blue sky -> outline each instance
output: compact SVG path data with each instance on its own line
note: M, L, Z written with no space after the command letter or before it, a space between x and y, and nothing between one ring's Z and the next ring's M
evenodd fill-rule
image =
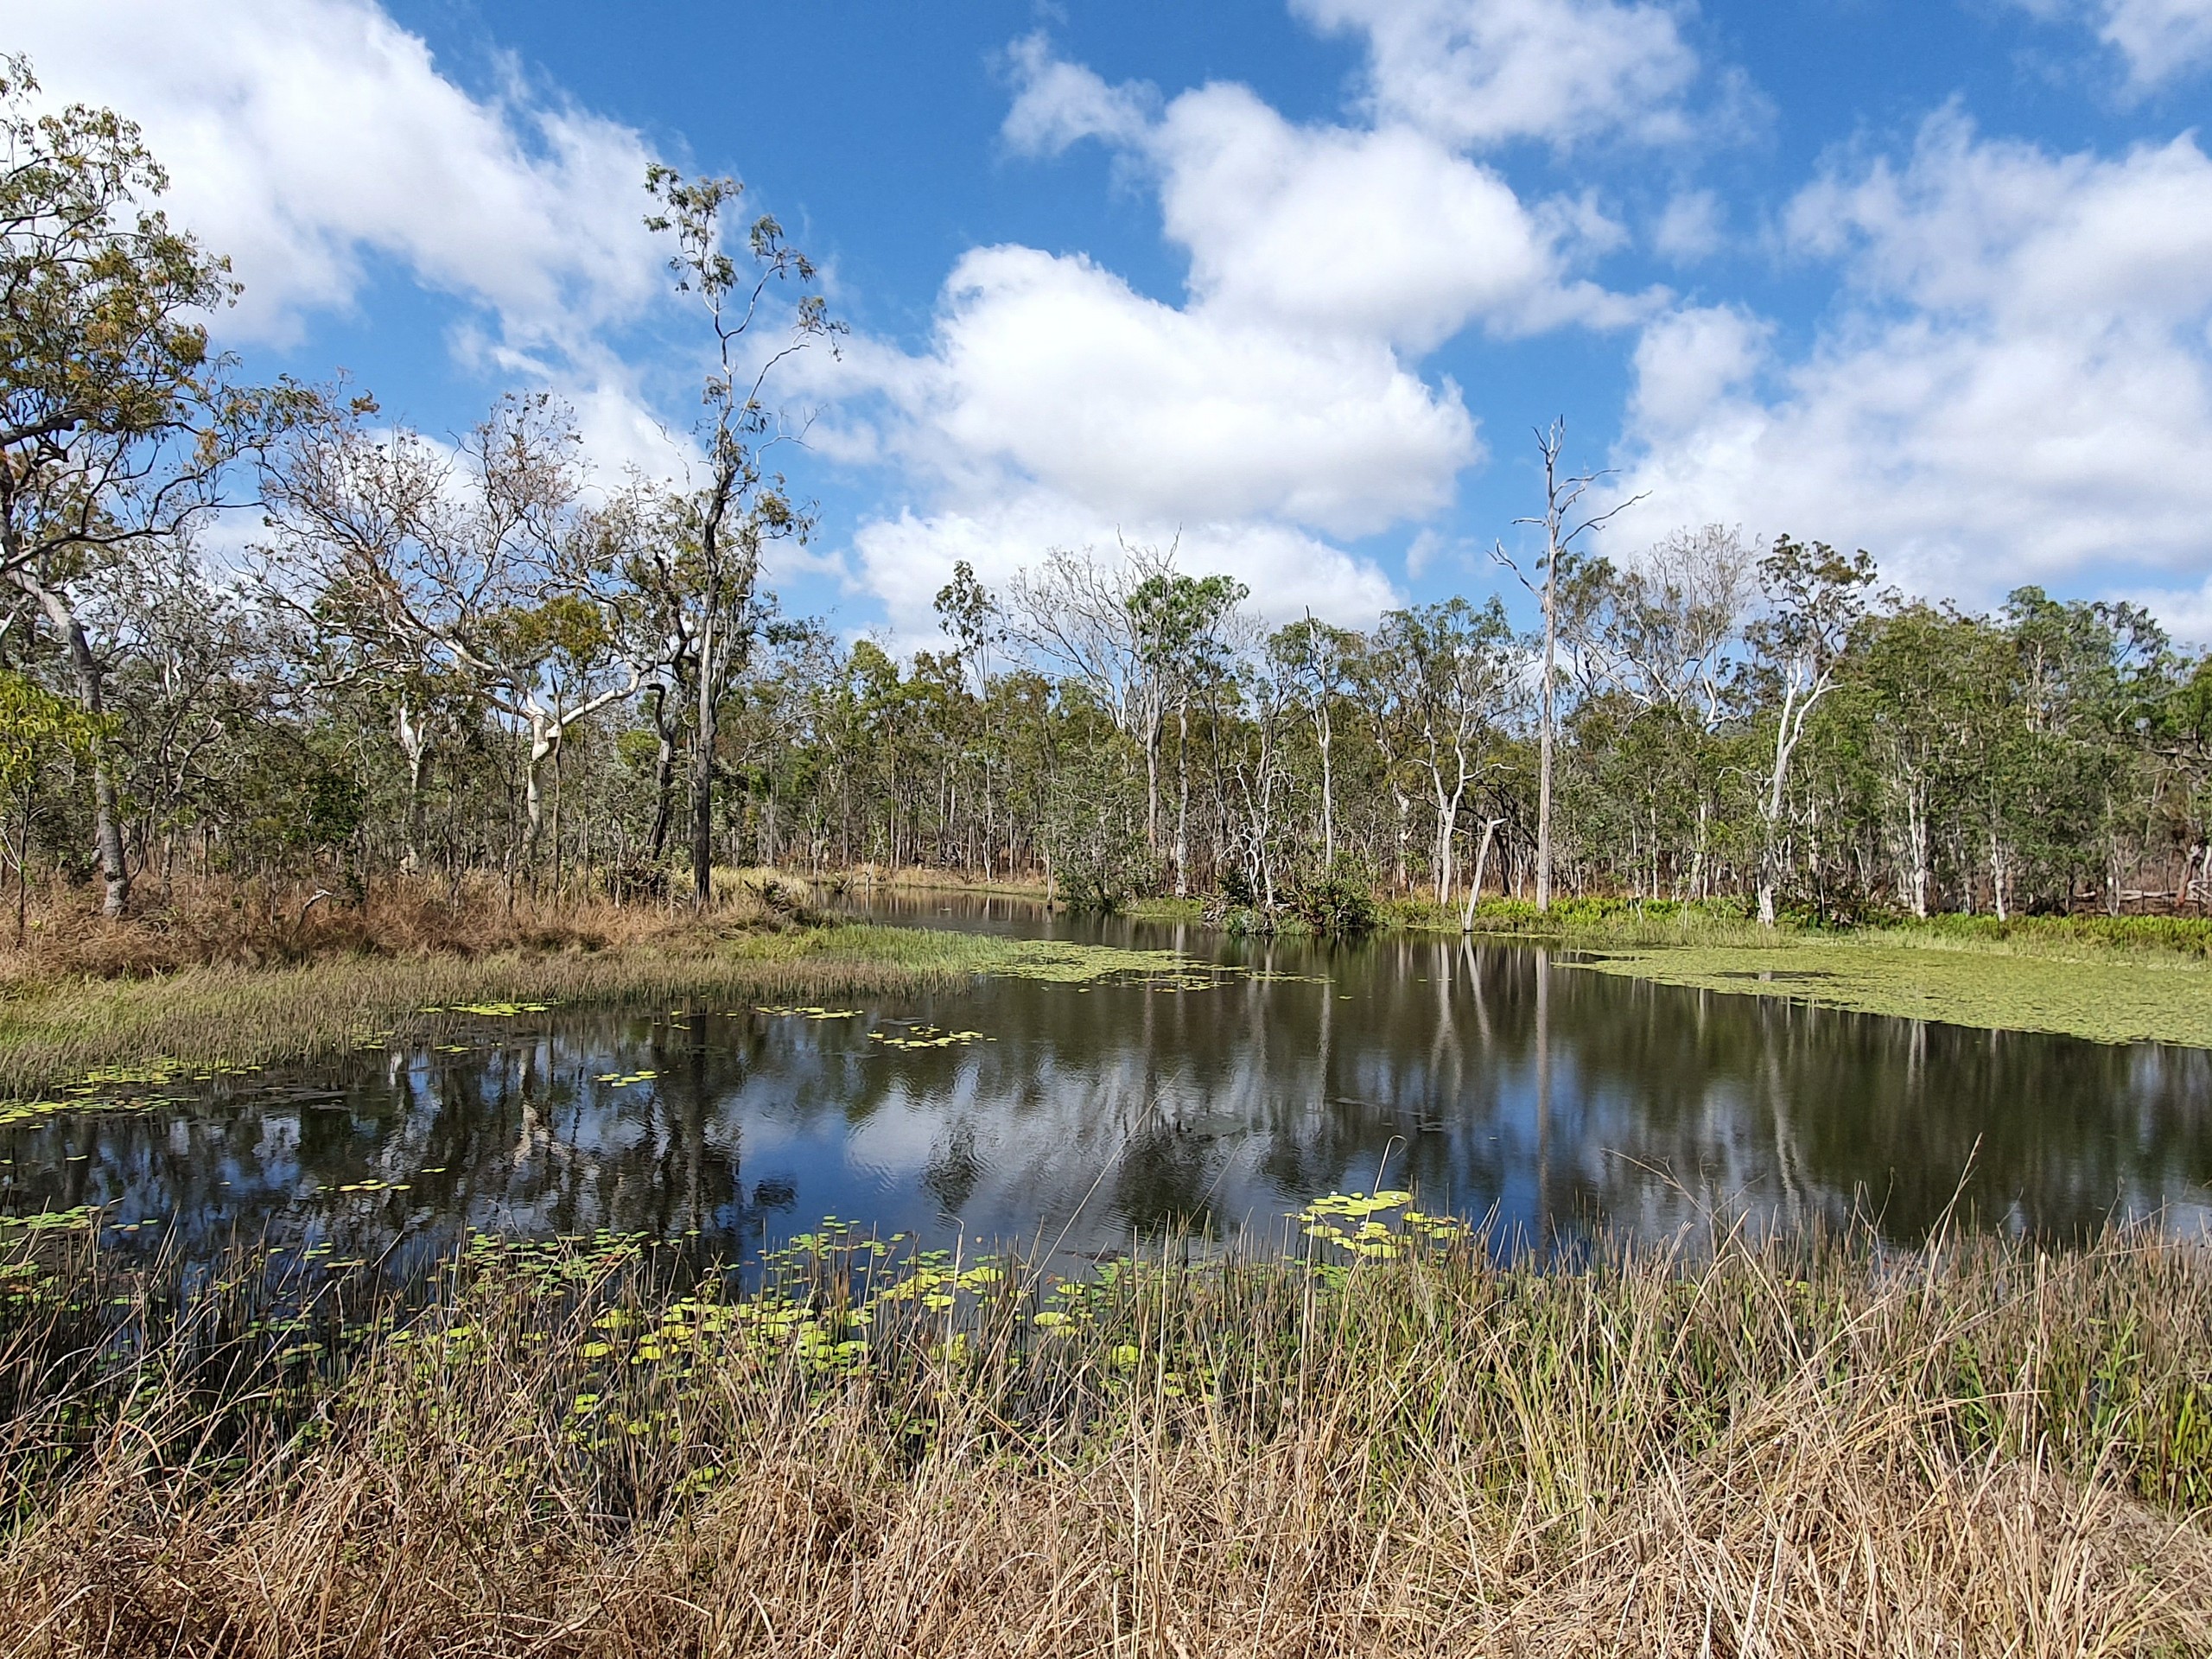
M639 220L645 161L737 174L823 265L848 344L779 381L808 439L783 453L823 517L816 546L776 572L789 607L911 642L956 556L1000 582L1052 545L1181 539L1185 565L1240 575L1264 611L1364 620L1383 605L1495 585L1484 550L1537 505L1530 427L1563 414L1573 459L1648 495L1608 532L1612 555L1705 521L1866 546L1905 587L1986 605L2018 582L2152 601L2185 638L2212 637L2212 168L2196 130L2212 105L2212 0L1277 0L1273 3L521 4L507 0L0 0L5 43L29 52L52 95L111 104L138 118L175 175L175 212L234 258L248 296L220 327L256 372L349 371L394 414L437 433L464 428L505 388L547 384L573 400L602 467L675 465L703 331L672 296Z

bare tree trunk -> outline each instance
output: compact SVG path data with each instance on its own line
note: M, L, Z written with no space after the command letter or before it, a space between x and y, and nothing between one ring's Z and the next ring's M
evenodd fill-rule
M429 752L429 727L427 719L417 721L404 699L400 700L395 715L395 734L409 766L403 837L402 868L411 876L420 868L421 788Z
M1471 931L1482 887L1488 859L1497 828L1505 821L1498 817L1484 819L1482 838L1478 846L1478 856L1463 918L1463 934Z
M1556 570L1560 552L1554 529L1548 557L1544 597L1545 650L1540 721L1540 768L1535 903L1540 913L1548 911L1551 893L1551 828L1554 760L1554 684L1556 641Z
M1188 758L1188 699L1179 703L1179 801L1173 856L1175 868L1174 896L1179 899L1187 898L1189 891L1188 871L1189 858L1188 823L1190 784Z
M658 741L655 777L655 810L648 839L647 861L657 865L664 855L673 815L673 795L676 765L675 736L678 723L668 714L669 697L665 687L654 687L653 719ZM849 855L844 861L849 865Z
M702 635L698 666L698 690L692 771L691 861L695 905L703 910L711 903L713 791L718 709L715 690L714 620L710 614Z
M1148 721L1143 744L1147 778L1147 804L1146 832L1147 850L1156 855L1159 850L1159 751L1162 721L1157 718Z
M1796 686L1793 683L1785 688L1784 702L1777 728L1777 747L1767 798L1764 805L1761 866L1758 889L1758 918L1762 925L1771 928L1777 924L1776 896L1779 880L1780 834L1789 763L1791 753L1791 719L1796 709Z
M1322 797L1325 870L1333 870L1336 848L1333 813L1333 788L1332 759L1332 728L1328 711L1325 690L1317 701L1316 735L1322 770Z
M105 668L91 648L82 626L59 594L41 588L35 594L51 620L64 637L79 702L96 728L92 750L95 811L95 846L104 880L103 914L111 918L123 916L128 909L130 879L121 830L119 795L110 737L103 728Z
M531 720L523 778L525 821L521 859L526 874L534 885L538 852L542 838L543 811L541 777L542 764L553 752L558 741L557 729L537 719Z
M1908 826L1911 907L1916 918L1926 919L1929 913L1930 881L1929 861L1929 831L1923 791L1916 787L1908 801Z

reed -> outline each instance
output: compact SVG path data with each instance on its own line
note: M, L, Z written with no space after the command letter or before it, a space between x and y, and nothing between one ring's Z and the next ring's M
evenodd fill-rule
M2064 1255L1980 1238L1901 1254L1864 1235L1808 1243L1726 1235L1690 1251L1600 1246L1575 1265L1504 1262L1465 1230L1378 1238L1363 1221L1294 1254L1243 1250L1188 1266L1173 1245L1068 1284L1014 1261L917 1256L836 1230L804 1241L741 1294L629 1240L475 1247L416 1305L309 1301L245 1256L192 1300L168 1270L134 1271L86 1245L47 1240L39 1274L16 1279L0 1366L12 1528L0 1557L8 1654L1052 1655L2128 1655L2212 1652L2212 1265L2202 1249L2131 1230Z

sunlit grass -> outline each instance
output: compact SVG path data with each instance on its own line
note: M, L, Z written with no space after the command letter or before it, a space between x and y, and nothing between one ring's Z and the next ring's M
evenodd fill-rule
M20 982L0 997L0 1123L40 1116L71 1102L47 1097L108 1067L156 1067L163 1079L290 1060L327 1058L410 1036L435 1039L471 1020L530 1016L595 1002L754 1004L835 1018L827 1000L950 987L981 974L1077 985L1108 980L1179 986L1200 967L1173 952L851 924L772 931L685 930L594 951L505 951L479 956L337 957L301 966L194 968L151 976Z
M1585 944L1579 966L1707 991L1781 996L1859 1012L1990 1028L2053 1032L2103 1042L2156 1041L2212 1048L2212 966L2175 955L2088 953L2072 956L1965 948L1934 948L1886 935L1841 940L1798 938L1749 947L1704 944L1638 949L1624 941Z
M2202 1247L2123 1233L2066 1255L1967 1238L1902 1255L1861 1236L1811 1243L1725 1236L1691 1253L1601 1246L1580 1266L1499 1265L1479 1235L1378 1192L1320 1200L1294 1253L1247 1250L1186 1267L1175 1243L1068 1276L1011 1257L924 1252L830 1222L770 1261L748 1291L677 1273L664 1250L607 1236L547 1245L479 1241L412 1310L334 1292L311 1304L246 1255L189 1302L169 1272L139 1273L48 1231L0 1306L0 1412L14 1528L0 1555L0 1592L48 1651L1068 1654L1389 1653L2125 1654L2204 1651L2212 1604L2212 1270Z

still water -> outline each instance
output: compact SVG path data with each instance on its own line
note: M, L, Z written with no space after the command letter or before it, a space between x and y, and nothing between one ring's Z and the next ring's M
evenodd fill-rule
M307 1245L408 1272L476 1229L531 1235L642 1230L745 1255L832 1216L892 1231L1025 1243L1076 1255L1108 1252L1161 1226L1274 1229L1300 1203L1328 1192L1409 1185L1427 1206L1494 1219L1503 1236L1541 1244L1602 1226L1659 1236L1720 1213L1783 1228L1865 1216L1901 1243L1918 1239L1955 1197L1979 1224L2060 1237L2140 1214L2193 1232L2212 1217L2212 1052L1967 1030L1637 983L1523 945L1391 937L1354 946L1238 941L1195 929L1058 918L1019 902L928 894L883 904L878 919L1171 949L1262 972L1174 986L984 980L956 993L859 1001L849 1018L815 1019L730 1007L564 1011L477 1021L454 1040L228 1082L146 1111L76 1111L0 1132L0 1209L17 1215L96 1205L117 1243L205 1255L235 1240ZM974 1035L944 1046L899 1046L923 1028Z

